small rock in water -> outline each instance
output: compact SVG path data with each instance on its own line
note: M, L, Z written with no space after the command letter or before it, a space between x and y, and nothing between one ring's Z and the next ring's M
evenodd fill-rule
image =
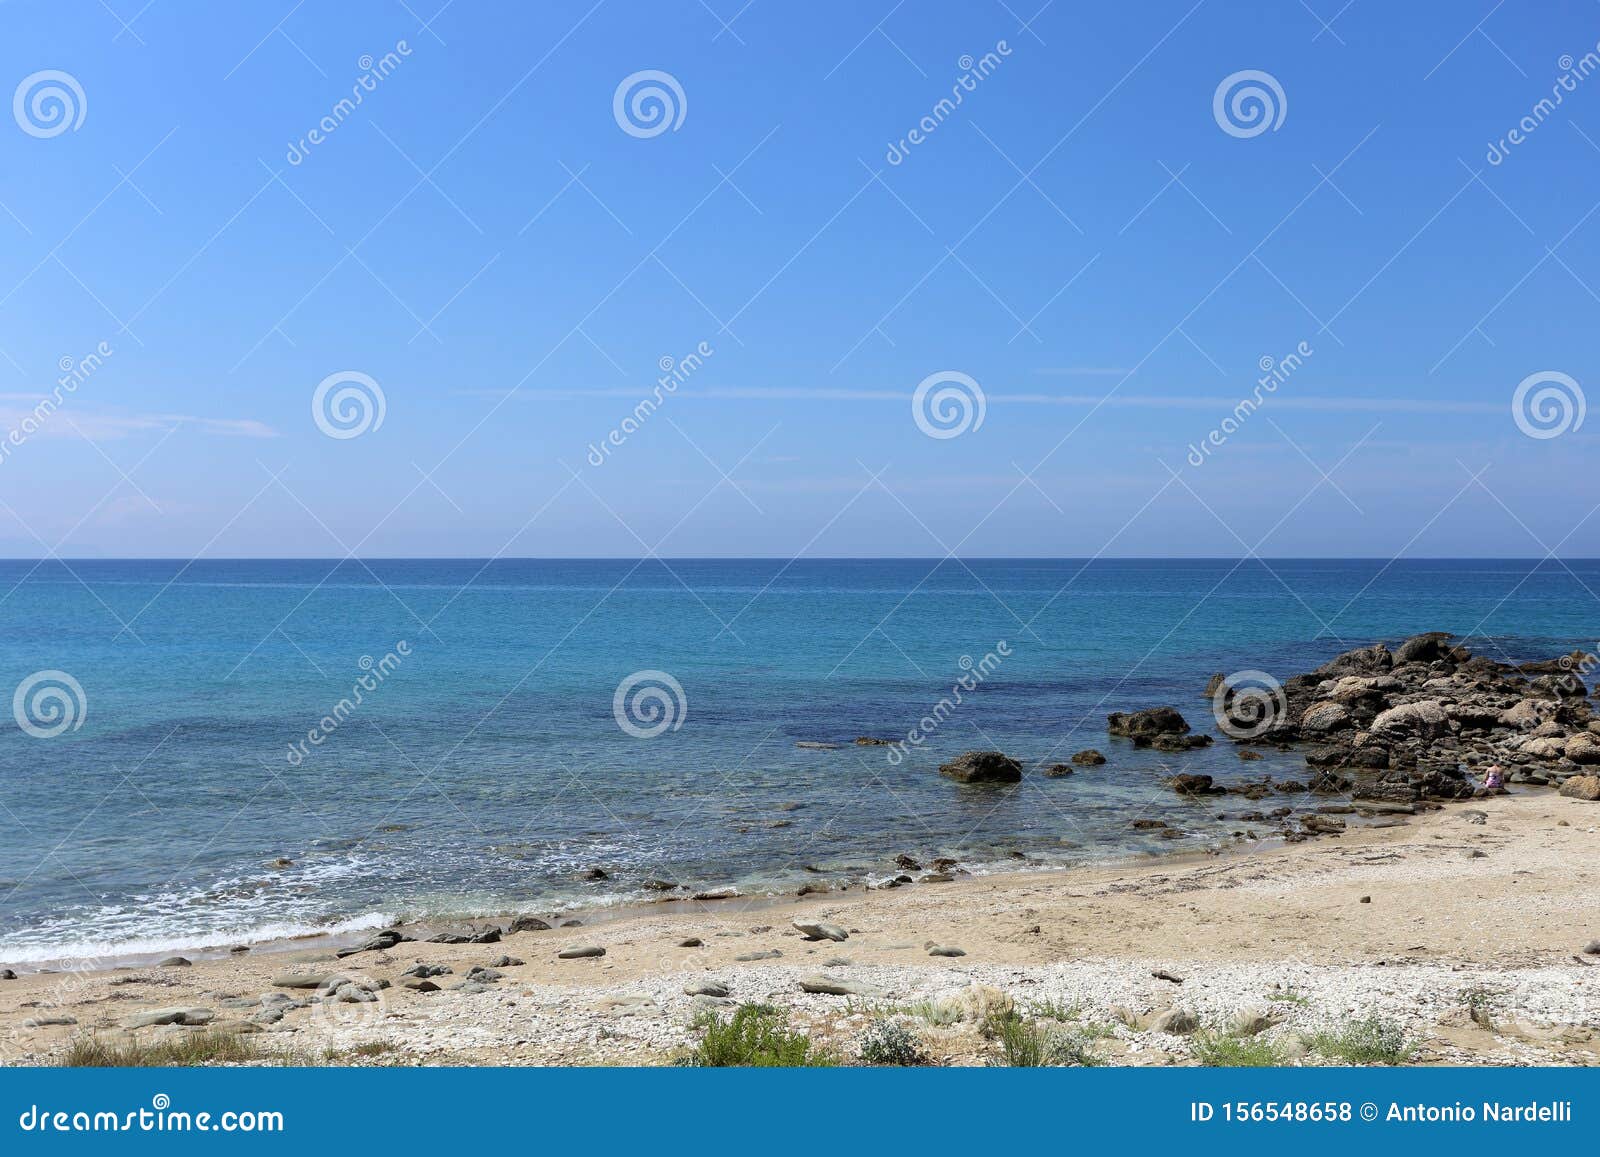
M1259 752L1247 749L1239 749L1238 756L1241 761L1258 761L1264 758Z
M584 881L602 881L609 878L608 874L603 869L596 867L592 867L579 873L577 879Z
M848 931L834 924L822 922L808 922L796 919L792 922L792 926L809 940L820 940L825 939L837 942L842 942L848 939Z
M940 774L964 784L985 783L1016 783L1022 780L1022 769L1018 761L999 752L969 751L938 767Z
M835 743L816 741L797 741L795 746L801 749L824 750L832 750L837 749L839 745Z
M1096 749L1084 749L1074 754L1071 758L1071 762L1079 766L1097 766L1104 765L1107 761L1106 757Z
M558 959L582 959L603 957L606 953L606 948L598 946L572 946L558 952Z
M1046 768L1043 773L1048 778L1061 778L1073 775L1075 770L1068 764L1056 763Z

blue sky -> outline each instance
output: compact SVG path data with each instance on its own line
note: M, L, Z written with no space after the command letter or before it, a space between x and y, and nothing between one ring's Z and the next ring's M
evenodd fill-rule
M1529 375L1559 373L1573 402L1597 381L1593 338L1600 313L1600 75L1575 78L1600 39L1597 4L1164 3L1116 6L1020 3L475 3L426 0L212 6L168 0L6 0L0 59L8 92L45 69L71 76L72 128L24 105L0 123L0 419L0 553L13 556L810 555L1597 555L1595 418L1552 437L1528 437L1513 418L1512 396ZM984 397L983 423L954 437L930 438L913 418L917 383L940 372L965 374ZM384 417L354 438L327 437L312 416L318 383L349 370L378 384ZM682 95L676 128L623 130L612 100L625 78L648 69L671 75ZM1248 69L1269 74L1283 95L1275 129L1223 128L1212 100L1224 78ZM654 390L660 361L711 352L597 467L588 454ZM1301 364L1207 454L1193 452L1255 390L1261 364L1303 346ZM110 350L43 421L28 421L68 360L79 362ZM1491 164L1486 154L1528 116L1535 125ZM935 107L992 53L956 108ZM935 127L891 161L888 153L928 116ZM336 107L376 68L358 107ZM1535 113L1566 75L1561 104Z

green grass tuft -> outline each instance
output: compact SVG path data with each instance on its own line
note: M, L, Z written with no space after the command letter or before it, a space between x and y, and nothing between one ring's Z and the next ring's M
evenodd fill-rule
M728 1021L709 1011L696 1020L696 1027L705 1031L701 1041L683 1063L694 1067L822 1067L838 1064L834 1055L818 1046L804 1033L792 1032L787 1028L784 1013L770 1006L746 1004L737 1008Z
M1203 1067L1276 1067L1284 1064L1286 1059L1282 1045L1263 1036L1246 1036L1220 1031L1203 1030L1191 1036L1191 1048L1196 1059Z
M60 1062L62 1067L195 1067L216 1064L243 1063L261 1060L269 1056L249 1037L230 1033L209 1031L166 1038L155 1042L113 1041L92 1035L79 1036L72 1041Z
M1322 1056L1352 1064L1405 1064L1415 1054L1415 1043L1408 1038L1402 1025L1397 1022L1375 1016L1347 1024L1340 1028L1313 1033L1306 1038L1307 1047Z
M1010 1067L1096 1066L1103 1063L1094 1050L1095 1041L1104 1033L1082 1029L1065 1029L1016 1016L995 1021L991 1029L1001 1048L1001 1064Z

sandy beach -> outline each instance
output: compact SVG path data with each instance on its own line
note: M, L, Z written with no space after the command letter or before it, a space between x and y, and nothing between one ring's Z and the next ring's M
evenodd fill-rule
M73 1040L152 1041L217 1030L248 1034L261 1051L320 1063L589 1065L674 1063L697 1043L696 1017L747 1002L772 1004L846 1064L857 1062L859 1036L877 1016L897 1018L918 1034L934 1064L988 1064L996 1057L970 1007L994 998L1092 1030L1098 1060L1115 1064L1194 1064L1196 1026L1275 1040L1290 1063L1324 1063L1303 1045L1309 1034L1375 1015L1404 1025L1418 1064L1600 1064L1600 956L1584 952L1600 934L1600 805L1527 788L1499 798L1446 805L1385 826L1358 827L1291 846L1099 869L998 875L787 899L721 900L635 911L546 930L507 932L495 943L443 944L411 940L338 958L327 944L274 944L191 964L29 974L0 982L0 1047L8 1064L57 1064ZM848 939L807 940L794 923L835 925ZM408 973L418 964L450 969L424 979ZM563 960L569 948L604 949L604 954ZM805 992L822 976L837 993ZM348 982L345 999L320 999Z

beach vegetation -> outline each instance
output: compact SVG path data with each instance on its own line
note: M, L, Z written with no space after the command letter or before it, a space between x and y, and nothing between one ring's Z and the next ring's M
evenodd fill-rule
M1066 1029L1033 1019L1012 1015L997 1022L993 1028L1000 1047L1000 1064L1009 1067L1044 1067L1067 1066L1090 1067L1104 1063L1093 1047L1102 1034L1079 1028Z
M898 1020L883 1017L874 1020L860 1038L859 1051L862 1060L869 1064L891 1066L916 1066L928 1063L928 1058L922 1039Z
M705 1012L694 1023L703 1033L700 1043L683 1061L693 1067L823 1067L838 1064L833 1054L815 1043L806 1033L789 1030L785 1013L769 1005L744 1004L737 1008L727 1020L714 1012Z
M1236 1033L1211 1030L1202 1030L1193 1034L1189 1041L1192 1053L1199 1065L1210 1067L1276 1067L1286 1063L1286 1051L1281 1043L1261 1035L1246 1036Z
M1306 1006L1311 1003L1310 998L1291 985L1289 988L1275 990L1267 995L1266 1000L1273 1003L1285 1003L1297 1006Z
M228 1032L206 1031L167 1037L159 1040L147 1042L88 1034L77 1037L69 1045L60 1062L61 1067L195 1067L219 1064L238 1064L260 1061L269 1055L250 1037Z
M1027 1009L1028 1013L1036 1018L1062 1022L1076 1022L1082 1014L1082 1005L1076 1002L1070 1003L1049 998L1028 1002Z
M1327 1058L1351 1064L1383 1064L1394 1065L1407 1063L1415 1053L1416 1046L1398 1021L1378 1016L1372 1016L1332 1029L1316 1032L1305 1038L1307 1047L1312 1051Z

